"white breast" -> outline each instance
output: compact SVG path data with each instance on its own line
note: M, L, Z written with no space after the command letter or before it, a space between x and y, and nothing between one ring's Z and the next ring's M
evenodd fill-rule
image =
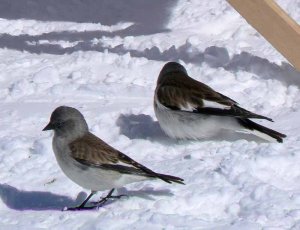
M161 127L167 135L173 138L184 139L203 139L211 137L216 135L223 129L240 129L240 126L234 118L230 117L207 115L196 113L181 111L172 110L168 108L163 105L156 99L154 103L154 108L156 116Z

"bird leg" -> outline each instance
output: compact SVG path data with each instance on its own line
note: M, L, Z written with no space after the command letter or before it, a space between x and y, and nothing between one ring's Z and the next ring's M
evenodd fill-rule
M70 211L85 210L89 210L101 207L102 206L110 199L119 199L124 196L127 196L125 195L121 195L113 196L112 193L113 193L115 189L111 189L107 196L103 198L97 202L90 202L94 205L86 207L85 206L85 205L88 201L96 192L97 191L92 191L91 193L79 206L75 207L68 208L64 208L63 211Z
M78 206L77 207L73 207L67 208L69 207L64 208L63 211L70 211L83 210L87 210L95 208L95 206L89 207L85 207L85 205L88 201L96 192L97 191L91 191L90 195Z
M115 196L111 194L113 193L115 189L111 189L109 193L108 193L106 197L102 198L100 201L93 203L97 206L94 207L100 207L104 205L109 199L119 199L124 196L127 196L125 195L119 195Z

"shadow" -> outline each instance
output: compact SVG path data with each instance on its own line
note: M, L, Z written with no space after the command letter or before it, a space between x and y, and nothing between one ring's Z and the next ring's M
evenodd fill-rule
M180 144L184 144L190 141L192 142L196 140L178 140L168 137L163 131L160 126L158 122L153 120L151 116L143 114L136 115L132 114L126 115L122 114L117 118L116 124L120 129L120 134L124 135L130 139L144 139L157 142L165 143ZM232 142L240 140L254 141L258 143L268 143L268 141L254 135L245 133L223 130L213 137L208 139L198 140L199 141L227 141Z
M170 142L175 141L167 136L163 131L160 126L158 122L153 120L151 116L143 114L136 115L132 114L125 115L121 113L116 122L116 125L119 126L120 130L120 134L127 136L130 139L148 139L146 140L165 142Z
M0 18L13 19L27 19L43 21L60 21L82 23L100 23L103 25L111 26L121 22L131 22L135 24L129 30L134 34L155 33L162 30L169 16L169 9L178 1L170 0L163 1L159 0L124 0L87 0L83 1L79 0L69 0L65 1L55 0L44 1L36 0L2 0L1 3L0 14Z
M135 191L127 190L127 189L123 187L123 188L118 189L118 194L123 195L130 197L133 196L138 197L149 200L156 200L151 197L152 196L168 196L170 197L174 195L171 191L172 190L167 189L159 190L155 190L152 188L146 188L139 190Z
M98 30L94 31L85 31L81 32L73 31L64 31L44 33L40 35L30 35L24 34L16 36L4 33L0 34L0 48L5 48L39 54L44 53L54 54L58 55L76 52L77 51L88 51L90 50L102 52L108 48L95 44L95 39L99 39L104 36L109 37L120 36L120 37L144 35L152 34L166 31L165 24L168 20L170 14L170 10L177 2L177 0L167 0L163 1L159 0L130 0L126 1L118 0L89 0L85 1L73 0L64 1L54 0L47 1L33 0L26 0L22 1L14 0L2 0L0 10L0 18L13 19L31 19L43 21L62 21L82 23L101 23L102 25L111 26L123 22L130 22L134 24L125 29L112 32ZM76 45L71 47L63 47L57 44L52 44L58 41L76 42Z
M223 68L228 71L234 72L241 71L245 71L256 75L265 79L275 79L284 83L287 85L295 85L300 86L300 72L295 69L294 67L287 63L283 63L280 65L273 63L266 59L254 55L247 52L243 52L239 54L235 54L230 58L227 48L214 46L208 47L202 52L197 49L187 42L186 44L177 48L173 46L162 52L157 47L153 47L150 49L145 49L144 51L128 50L122 46L116 47L112 49L108 49L109 52L115 52L119 54L124 54L129 52L132 57L143 57L151 60L166 61L183 61L186 63L202 64L204 63L213 68Z
M294 67L287 63L283 63L280 65L273 63L266 59L258 57L246 52L242 52L241 54L234 55L230 61L230 62L223 66L227 70L232 71L230 72L244 71L252 73L265 79L275 79L284 83L287 85L295 85L300 86L300 72L295 69Z
M254 74L265 79L276 79L289 85L295 85L300 86L300 72L296 71L290 64L284 63L280 65L271 62L266 59L253 55L247 52L236 54L230 57L226 48L213 46L207 48L203 51L199 51L198 49L188 42L180 47L173 46L166 50L161 52L158 47L154 47L140 51L126 48L122 45L114 47L106 46L102 44L93 42L97 38L118 36L122 37L152 34L167 31L165 25L169 18L171 8L176 5L178 0L129 0L125 1L121 0L88 0L84 1L78 0L70 0L66 1L54 0L45 1L35 0L2 0L0 10L0 18L13 19L30 19L44 21L63 21L83 23L100 23L103 25L111 26L121 22L132 22L133 25L125 29L119 31L109 32L100 30L79 32L75 31L63 31L46 33L39 35L30 35L24 34L17 36L6 34L0 34L0 48L5 48L39 54L46 53L59 55L72 53L78 51L89 51L108 52L123 55L129 53L131 57L141 57L162 62L182 60L186 63L200 64L205 63L214 68L223 68L231 72L244 71ZM75 42L74 46L66 47L52 43L59 41Z
M170 197L174 195L169 189L157 190L152 189L154 188L146 188L134 191L130 190L128 190L124 187L120 188L119 187L113 195L116 196L122 196L116 199L115 198L107 200L104 205L100 206L101 207L107 206L118 201L120 199L129 199L132 197L138 197L144 199L154 201L155 199L151 196L168 196ZM99 200L100 200L105 197L106 194L103 194ZM93 204L97 204L97 200L96 202L90 202Z
M49 192L27 191L23 191L9 185L5 184L0 184L0 195L1 199L9 208L20 211L25 210L34 210L38 211L49 210L61 210L66 207L74 206L81 202L78 200L83 200L82 198L84 194L80 192L76 200L74 200L66 196L58 195Z
M107 47L100 44L94 44L91 39L105 36L126 35L130 29L122 31L110 32L101 31L77 32L66 31L49 33L36 36L26 35L14 36L3 33L0 37L0 48L5 48L29 52L38 54L43 53L47 53L59 55L72 53L78 51L93 51L114 53L120 55L124 55L129 53L131 57L142 57L151 60L161 61L165 62L170 61L183 61L186 63L201 64L205 63L213 68L223 68L229 72L245 71L256 75L264 79L275 79L282 82L287 85L295 85L300 86L300 72L288 63L283 63L279 65L268 60L251 54L247 52L236 54L230 58L227 48L222 47L212 46L207 48L202 52L197 49L187 42L187 43L177 48L173 46L162 52L156 46L142 51L129 49L121 45L114 47ZM81 41L71 47L63 47L57 44L39 44L38 40L64 40L72 42L77 41Z
M74 207L80 204L86 197L86 193L80 192L75 200L72 199L66 196L59 195L48 192L30 191L25 191L19 190L12 186L5 184L0 184L0 195L1 199L9 208L20 211L29 210L39 211L52 210L57 210L62 211L66 207ZM125 188L121 188L117 190L119 194L125 195L129 197L133 196L143 198L143 199L154 200L150 195L159 196L171 196L174 194L169 190L155 190L152 188L147 188L136 191L130 191ZM106 206L113 203L118 200L110 200L104 205Z
M300 86L300 72L295 69L294 67L287 63L283 63L280 65L273 63L268 60L251 54L247 52L243 52L239 54L235 54L230 58L227 48L222 47L212 46L207 48L202 52L198 50L190 44L187 43L182 46L177 48L173 46L163 52L162 52L156 47L142 51L128 50L124 53L129 52L132 57L143 57L151 60L166 61L183 61L186 63L202 64L204 63L213 68L219 68L221 67L228 71L234 72L241 71L245 71L256 75L265 79L276 79L288 85L295 85ZM124 50L121 46L113 48L112 52L123 53Z

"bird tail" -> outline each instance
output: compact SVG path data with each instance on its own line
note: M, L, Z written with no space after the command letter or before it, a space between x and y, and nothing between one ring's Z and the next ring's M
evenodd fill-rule
M284 137L285 139L286 135L278 132L274 130L268 128L254 122L248 119L238 119L239 123L244 127L255 132L256 135L259 136L264 139L270 140L270 137L278 142L282 143Z
M156 177L168 183L172 183L172 182L180 184L183 184L184 186L184 179L177 177L169 175L162 174L156 173Z

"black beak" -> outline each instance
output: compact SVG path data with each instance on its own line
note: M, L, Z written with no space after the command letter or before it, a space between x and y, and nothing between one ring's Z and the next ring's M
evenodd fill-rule
M45 128L41 131L53 130L55 128L53 124L50 122L45 126L47 127L43 127Z

